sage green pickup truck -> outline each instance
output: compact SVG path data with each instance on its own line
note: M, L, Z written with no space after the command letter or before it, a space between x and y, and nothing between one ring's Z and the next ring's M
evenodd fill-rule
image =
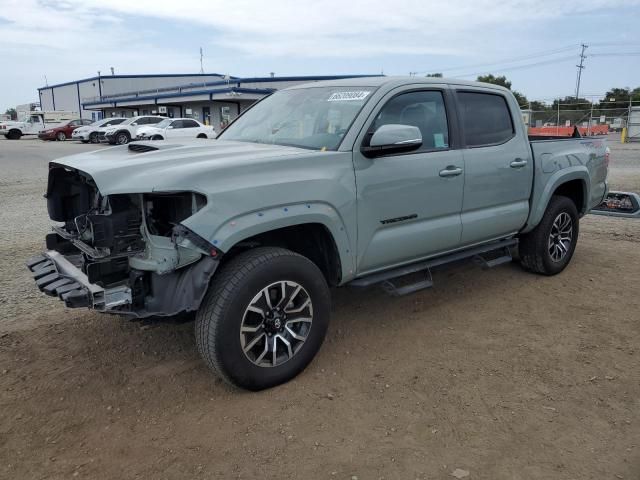
M525 270L544 275L559 274L570 261L576 247L580 217L601 202L607 191L608 151L604 140L581 137L529 139L514 95L499 86L457 80L379 77L306 84L278 91L245 111L216 140L139 142L51 161L46 196L49 216L56 224L46 238L47 251L26 262L41 290L64 301L65 305L142 318L196 312L195 337L202 358L218 375L234 385L253 390L271 387L293 378L308 365L323 343L330 316L330 287L380 285L392 295L403 295L432 285L431 268L464 259L475 259L487 268L510 260L515 247Z

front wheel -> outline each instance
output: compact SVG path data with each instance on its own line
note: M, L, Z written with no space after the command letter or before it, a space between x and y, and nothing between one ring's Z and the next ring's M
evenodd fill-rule
M259 390L276 386L293 378L309 364L321 346L327 330L330 314L330 293L324 277L316 265L303 256L282 248L260 247L239 254L221 267L216 273L196 317L195 334L198 350L209 367L228 383L251 390Z
M59 141L65 141L66 139L66 135L65 133L61 131L56 134L56 139Z
M129 143L131 139L130 136L128 132L120 132L116 134L115 139L115 143L118 145L124 145Z
M89 136L89 142L93 144L95 144L99 143L98 133L96 132L92 132Z
M521 237L519 247L519 253L522 266L529 271L546 275L555 275L564 270L573 256L577 242L579 230L579 221L577 209L573 201L567 197L561 196L552 196L542 219L536 228Z

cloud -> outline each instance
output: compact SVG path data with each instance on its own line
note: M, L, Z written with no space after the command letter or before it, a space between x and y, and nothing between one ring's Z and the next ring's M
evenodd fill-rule
M490 0L461 1L407 0L322 0L220 0L216 1L194 0L167 1L148 0L3 0L0 12L0 63L4 69L0 81L0 103L31 100L45 73L50 82L60 82L93 75L98 70L106 72L112 64L119 73L198 71L197 47L205 47L206 65L211 63L215 71L243 75L287 70L296 74L349 72L376 71L398 67L397 73L443 66L483 63L532 51L579 43L597 35L610 40L626 35L639 40L637 32L599 28L604 24L592 18L606 12L635 11L640 0L521 0L505 2Z

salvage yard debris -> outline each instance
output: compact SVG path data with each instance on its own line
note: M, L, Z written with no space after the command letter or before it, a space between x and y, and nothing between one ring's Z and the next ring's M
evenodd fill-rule
M591 214L616 216L623 217L640 218L640 194L629 192L617 192L613 191L608 193L603 202L595 208L591 210Z

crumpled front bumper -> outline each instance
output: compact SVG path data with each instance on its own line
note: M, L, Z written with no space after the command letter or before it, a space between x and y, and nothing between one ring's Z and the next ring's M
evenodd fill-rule
M140 292L136 292L131 281L108 288L104 288L90 282L87 276L73 260L79 256L70 255L66 256L54 250L49 250L28 260L26 264L33 274L37 286L44 293L51 296L57 296L70 308L89 308L100 312L121 314L141 318L153 316L170 316L185 312L197 311L208 288L210 279L219 265L219 259L207 255L194 264L163 275L148 272L149 291L140 298ZM138 271L141 276L145 273Z
M130 287L122 286L106 289L94 284L90 283L86 275L68 259L57 251L52 250L31 258L25 263L33 274L34 279L39 289L44 293L51 296L58 296L70 308L91 308L101 311L109 311L124 305L131 304L132 299Z

